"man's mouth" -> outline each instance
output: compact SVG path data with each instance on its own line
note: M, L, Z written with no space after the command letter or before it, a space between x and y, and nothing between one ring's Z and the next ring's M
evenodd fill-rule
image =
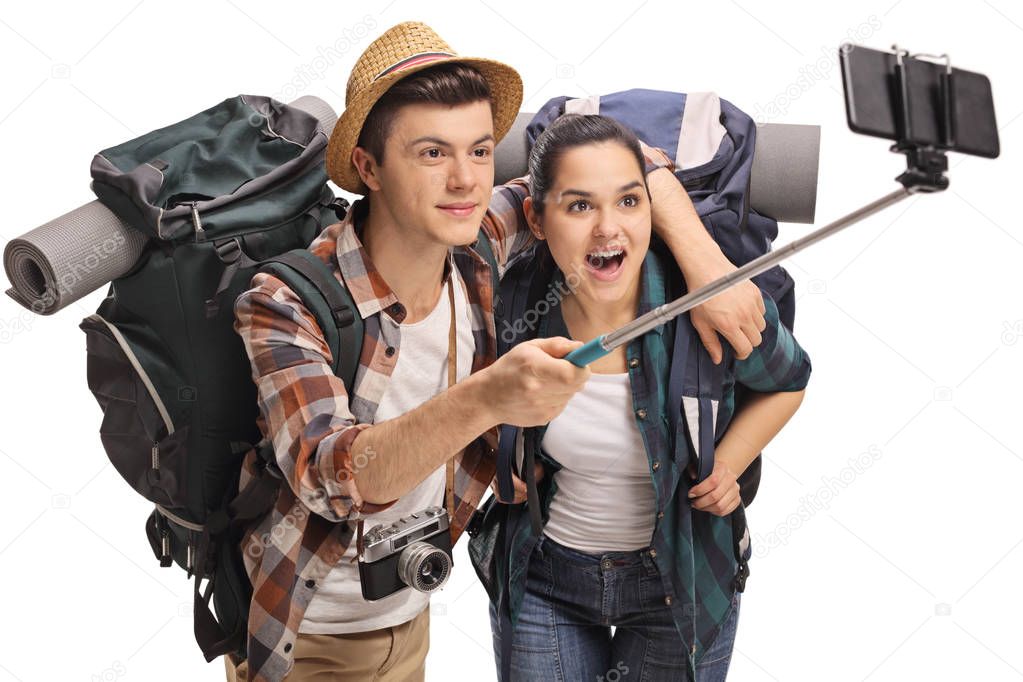
M585 261L587 269L595 278L606 281L610 281L616 279L621 270L626 253L622 247L604 247L587 253Z
M475 210L478 204L470 202L459 202L441 205L436 206L450 215L457 217L465 217L471 215Z

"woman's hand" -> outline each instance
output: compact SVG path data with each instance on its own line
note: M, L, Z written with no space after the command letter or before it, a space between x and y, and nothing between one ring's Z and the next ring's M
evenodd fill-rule
M514 497L512 503L517 504L526 501L527 497L527 488L525 483L513 473L512 477L514 492ZM541 462L534 462L535 479L538 483L543 479L544 473L544 469ZM498 490L497 479L495 477L490 486L498 502L506 503L506 501L501 499Z
M703 481L691 488L689 495L692 508L697 510L710 512L718 516L726 516L736 509L741 502L740 487L737 481L737 476L726 462L716 458L712 473ZM687 469L690 478L696 478L691 464Z

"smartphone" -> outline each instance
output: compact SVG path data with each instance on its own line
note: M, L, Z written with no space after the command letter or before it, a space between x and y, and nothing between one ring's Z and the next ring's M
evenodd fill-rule
M1000 151L990 80L985 75L953 67L946 78L946 64L903 55L900 78L895 53L871 49L847 43L839 47L839 59L843 82L848 126L856 133L995 159Z

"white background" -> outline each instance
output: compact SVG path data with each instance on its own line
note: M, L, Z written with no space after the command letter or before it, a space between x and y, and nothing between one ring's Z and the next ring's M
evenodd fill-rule
M94 152L176 121L238 93L321 96L341 111L348 69L371 39L399 20L424 19L462 53L501 59L519 68L525 83L524 110L534 111L552 96L607 93L632 87L715 92L761 120L822 125L818 226L890 191L904 163L882 140L855 135L846 127L835 50L846 39L886 50L895 42L915 52L949 52L957 65L991 75L1003 149L998 161L951 155L950 190L911 199L787 261L798 288L797 336L810 353L815 371L803 407L765 455L764 480L749 515L755 546L732 667L732 680L1009 680L1023 677L1020 624L1023 531L1018 504L1023 447L1017 388L1023 366L1023 303L1018 264L1023 253L1018 186L1023 99L1018 89L1023 8L1008 0L957 4L887 0L847 3L667 2L595 4L469 2L427 8L411 0L381 3L188 1L171 4L119 0L105 3L21 3L0 10L0 131L4 242L90 199L88 166ZM142 530L149 506L110 467L98 438L101 413L86 385L84 335L76 326L105 295L105 287L52 316L38 318L1 296L0 566L3 598L0 680L222 680L222 662L205 663L192 636L191 586L180 569L159 569ZM494 679L486 601L460 544L453 581L434 601L429 680ZM810 226L785 224L778 245L807 233Z

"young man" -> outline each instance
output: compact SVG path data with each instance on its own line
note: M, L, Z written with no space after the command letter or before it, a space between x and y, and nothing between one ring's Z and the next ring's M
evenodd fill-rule
M235 304L236 326L249 355L259 396L261 431L272 444L284 481L274 509L243 538L243 557L254 588L248 626L248 659L239 665L227 658L228 680L305 680L323 674L334 680L423 680L428 641L428 595L408 588L371 603L362 598L357 559L359 521L368 528L435 505L448 509L452 542L458 539L494 476L498 424L534 425L550 422L590 375L561 358L580 343L557 337L523 344L497 361L490 268L474 247L482 223L503 271L529 246L530 232L511 210L487 212L494 183L493 149L510 127L521 105L522 83L514 69L490 60L460 57L426 25L411 22L392 27L368 47L353 68L346 92L346 109L332 133L327 160L328 175L342 188L363 195L342 222L327 227L310 246L350 291L365 325L364 344L352 396L330 369L330 352L312 315L280 280L258 273ZM678 224L658 228L695 287L731 269L690 208L673 213ZM702 311L709 331L714 324L743 354L759 341L761 295L751 283L755 298L742 289L723 296ZM254 472L255 451L245 457L241 487ZM684 194L666 169L649 176L669 176L675 203Z

